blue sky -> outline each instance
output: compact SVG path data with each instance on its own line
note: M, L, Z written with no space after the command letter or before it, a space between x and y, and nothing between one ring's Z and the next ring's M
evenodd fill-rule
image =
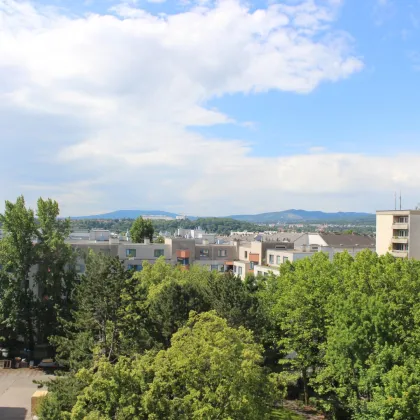
M343 0L243 1L238 0L135 2L55 0L39 2L0 0L0 117L3 158L0 174L6 181L0 188L2 202L23 193L32 206L40 195L58 199L64 215L77 215L126 208L159 209L199 215L220 215L300 208L330 211L370 211L392 207L394 190L403 190L403 205L413 208L420 200L420 122L418 105L420 86L420 0Z

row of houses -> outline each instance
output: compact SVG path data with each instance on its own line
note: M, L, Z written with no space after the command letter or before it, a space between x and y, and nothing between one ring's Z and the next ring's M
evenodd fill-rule
M143 243L132 243L128 236L116 236L105 230L93 230L89 232L80 233L74 231L66 241L76 249L83 250L91 249L108 255L119 257L127 269L141 271L144 260L152 263L162 256L167 263L179 265L187 269L193 264L204 266L210 270L216 270L220 272L231 271L243 279L249 273L257 275L266 275L270 272L277 274L280 265L288 261L293 262L310 256L317 252L327 252L331 259L335 253L346 251L353 255L365 249L375 250L375 242L373 238L368 236L357 235L310 233L298 234L290 233L253 235L244 237L244 235L219 238L211 234L196 235L192 234L174 237L166 237L164 243L151 243L147 240ZM84 260L80 259L76 268L82 274L85 269Z

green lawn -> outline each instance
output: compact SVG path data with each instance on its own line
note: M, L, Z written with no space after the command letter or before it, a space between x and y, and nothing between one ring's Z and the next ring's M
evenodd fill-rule
M272 415L272 420L304 420L304 417L291 411L284 408L281 408L273 410Z

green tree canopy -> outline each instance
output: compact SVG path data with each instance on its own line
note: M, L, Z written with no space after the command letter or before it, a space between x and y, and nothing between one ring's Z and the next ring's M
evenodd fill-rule
M149 239L152 243L153 240L154 228L151 220L145 220L141 216L135 220L132 225L130 230L130 234L132 242L137 243L143 243L145 239Z
M70 321L62 320L64 335L52 337L51 342L56 346L59 361L74 370L84 366L91 366L94 354L102 355L109 360L116 358L120 353L122 326L122 318L120 314L123 288L129 275L118 258L107 256L101 253L96 254L92 251L87 255L86 274L81 277L80 283L76 288L74 293L77 304Z
M198 314L192 312L186 325L173 335L171 347L156 354L150 353L134 358L120 358L116 364L112 364L103 357L93 369L83 369L76 375L77 387L84 386L72 408L70 418L74 420L91 419L117 420L142 419L154 420L232 419L245 420L268 419L277 396L272 380L261 366L262 360L262 347L254 343L252 333L242 327L236 329L229 327L225 321L213 312ZM52 420L50 413L56 413L59 406L68 409L68 399L58 398L56 394L57 385L41 407L40 418L44 420ZM66 385L74 389L74 383L70 382Z

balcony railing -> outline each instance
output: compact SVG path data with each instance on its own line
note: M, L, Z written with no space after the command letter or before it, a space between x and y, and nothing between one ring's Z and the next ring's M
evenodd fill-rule
M393 250L391 253L394 257L401 258L407 258L408 256L408 250L402 251L397 250Z
M407 230L409 227L409 226L408 222L401 223L399 222L394 222L392 226L393 229L403 230Z
M407 244L408 242L408 236L393 236L392 241L394 243L398 243Z

